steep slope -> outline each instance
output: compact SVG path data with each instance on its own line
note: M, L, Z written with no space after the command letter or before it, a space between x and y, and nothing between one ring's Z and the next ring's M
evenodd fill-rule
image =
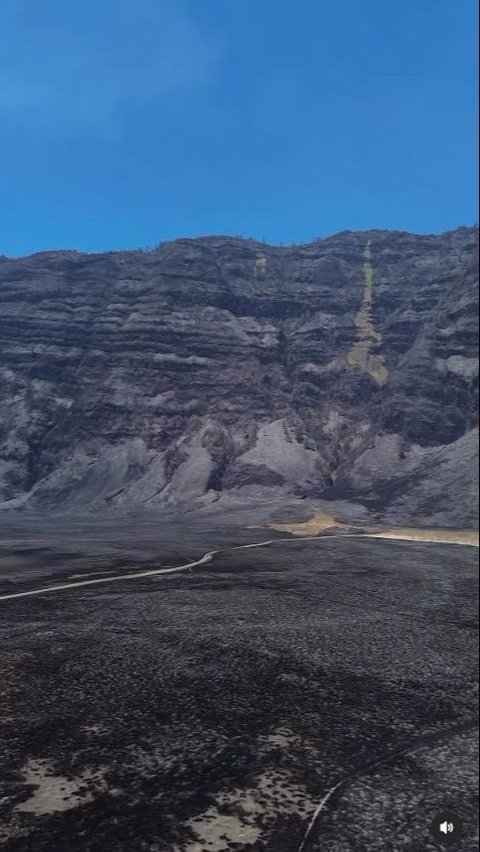
M84 509L163 505L231 492L242 498L298 494L360 500L380 514L468 526L474 521L476 485L470 474L477 445L474 432L478 408L478 344L476 272L478 229L463 228L436 237L396 232L343 233L308 245L280 248L225 236L168 242L149 252L125 252L90 255L73 252L48 252L14 260L0 257L0 498L3 508Z

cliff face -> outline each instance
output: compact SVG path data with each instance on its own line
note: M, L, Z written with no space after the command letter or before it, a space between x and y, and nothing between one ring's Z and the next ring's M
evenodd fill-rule
M296 494L358 500L387 518L400 516L422 521L468 525L474 522L476 485L472 463L476 450L475 428L478 405L478 350L476 308L477 229L464 228L435 237L393 232L345 233L307 245L283 248L227 237L173 241L150 251L87 255L74 252L47 252L15 260L0 257L0 498L3 508L84 509L163 505L232 493L246 500L259 496Z

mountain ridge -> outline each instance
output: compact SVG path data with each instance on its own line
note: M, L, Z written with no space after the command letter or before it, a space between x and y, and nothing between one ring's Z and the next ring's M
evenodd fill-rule
M62 248L42 249L19 255L8 255L0 254L0 260L11 261L26 260L40 255L65 254L84 255L94 257L101 255L115 255L129 253L151 253L164 246L171 244L185 242L217 241L219 240L244 242L260 246L267 246L273 249L289 249L314 245L344 236L355 235L359 236L384 235L409 236L419 238L441 238L467 231L478 232L478 224L463 225L436 232L415 232L402 229L372 228L358 230L354 229L347 229L307 240L293 243L277 242L269 242L256 237L228 234L212 234L171 238L162 240L150 247L146 247L94 250L78 249L74 247Z
M3 359L0 371L0 508L58 510L59 506L85 510L172 505L234 496L241 499L348 495L382 516L471 525L477 487L466 470L460 495L453 479L451 456L474 455L478 405L478 330L475 320L478 243L478 228L462 227L437 236L376 229L362 232L346 231L305 244L277 246L242 238L215 236L172 240L152 249L89 254L75 251L42 252L16 259L0 258L0 345ZM438 476L449 480L439 486L429 468L435 448L444 448ZM388 482L396 483L397 497L388 496ZM368 464L370 491L361 483ZM451 492L447 506L441 490Z

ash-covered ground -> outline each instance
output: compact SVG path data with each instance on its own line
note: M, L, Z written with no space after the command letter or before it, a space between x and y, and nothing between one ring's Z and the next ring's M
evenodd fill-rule
M314 541L293 539L258 548L225 552L193 571L0 601L1 683L0 849L4 852L147 852L298 852L316 807L337 782L343 782L322 809L304 845L304 852L348 852L352 850L436 850L444 847L433 840L429 823L444 809L456 812L463 821L463 835L453 848L466 852L478 848L477 819L477 550L471 546L324 537ZM66 531L46 520L22 547L21 518L5 526L0 557L1 593L44 585L52 580L97 569L104 572L134 564L180 564L210 548L280 537L261 530L206 529L184 518L177 528L143 527L143 537L127 547L128 526L91 533Z

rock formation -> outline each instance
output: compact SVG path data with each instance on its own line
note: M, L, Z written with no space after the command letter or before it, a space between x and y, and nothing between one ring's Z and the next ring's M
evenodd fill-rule
M278 247L222 236L166 242L153 250L88 255L72 251L45 252L18 259L0 258L0 497L2 509L78 511L194 503L232 494L243 500L296 495L357 501L384 518L467 526L475 523L478 380L477 270L478 229L462 228L440 235L420 236L402 232L346 232L305 245Z

